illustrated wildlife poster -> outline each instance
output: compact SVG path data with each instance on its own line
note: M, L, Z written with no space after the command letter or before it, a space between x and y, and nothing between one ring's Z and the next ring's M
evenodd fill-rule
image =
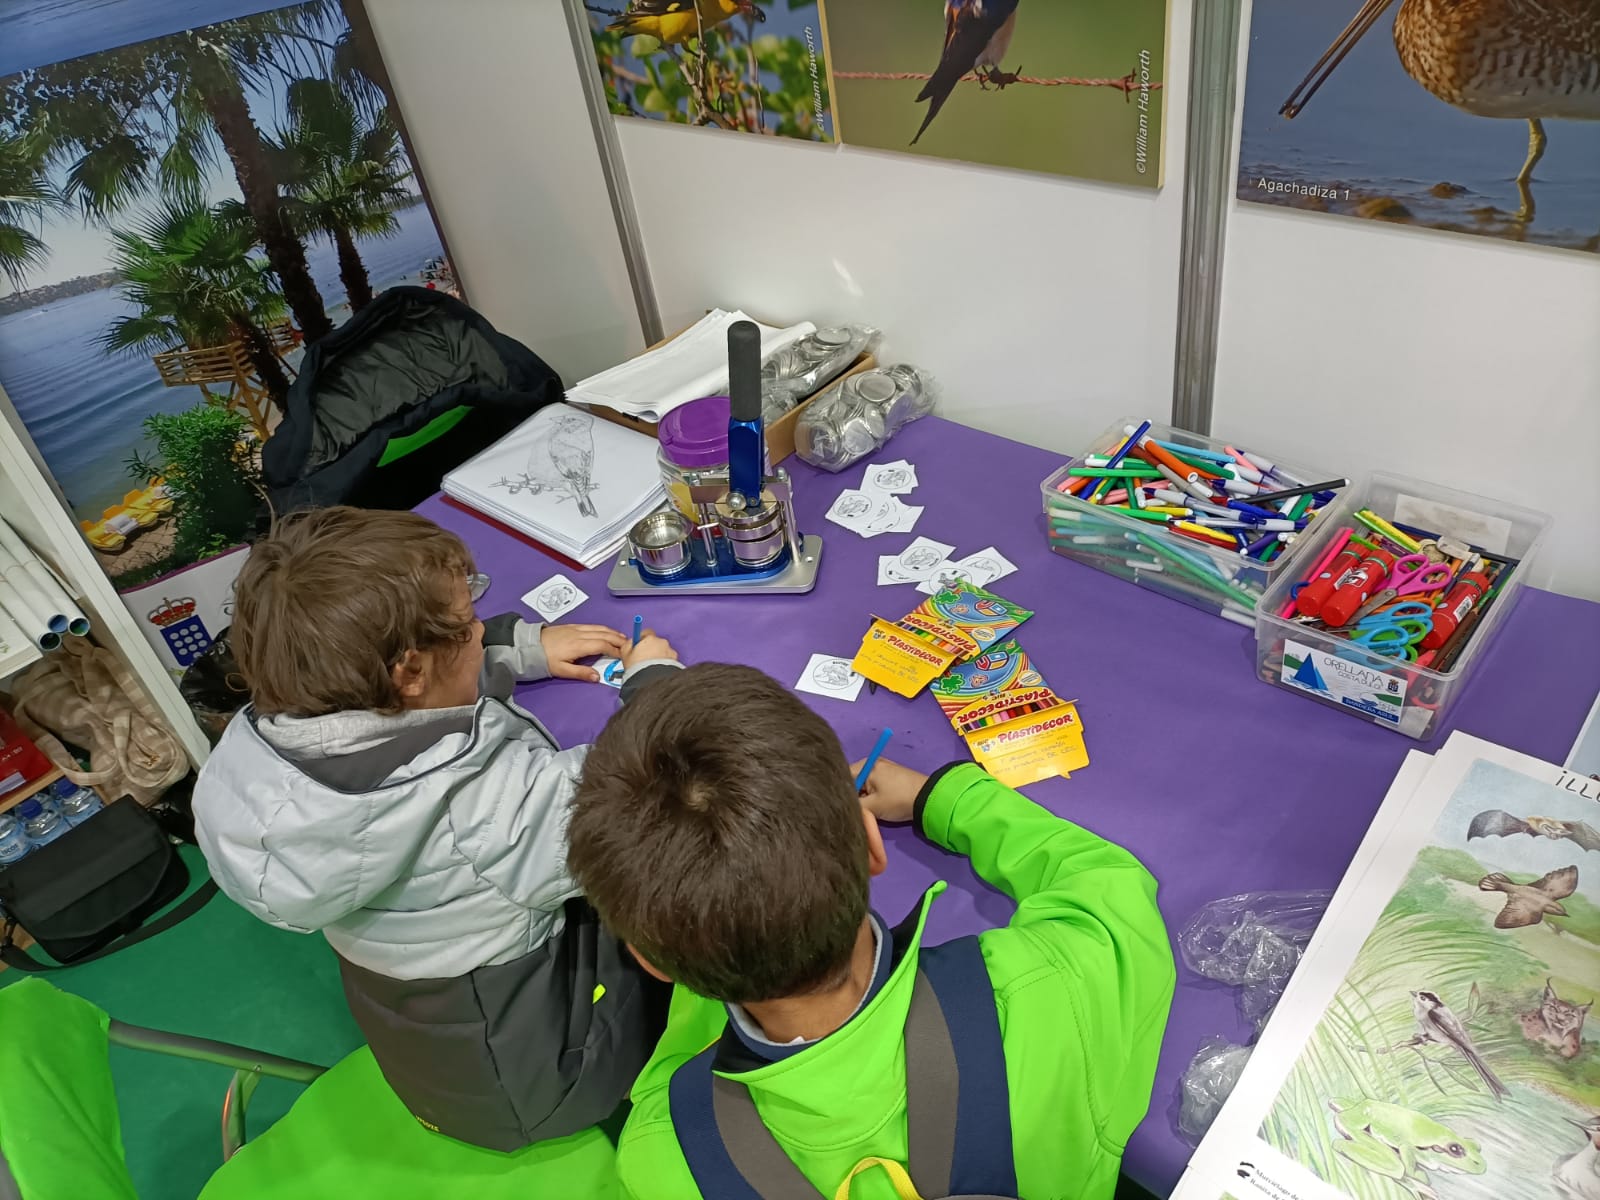
M1085 0L1069 5L1049 0L848 0L634 0L612 7L599 0L587 5L597 61L613 113L692 125L859 146L1153 188L1162 182L1169 0Z
M1600 253L1600 2L1576 0L1441 3L1435 0L1325 0L1255 0L1251 14L1237 191L1240 200Z
M1415 752L1385 803L1246 1069L1174 1197L1212 1200L1226 1189L1242 1200L1591 1200L1600 1197L1600 1038L1589 1018L1600 984L1600 783L1458 733L1431 763Z

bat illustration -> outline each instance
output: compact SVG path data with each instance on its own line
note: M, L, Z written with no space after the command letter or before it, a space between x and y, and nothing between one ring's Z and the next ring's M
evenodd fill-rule
M1462 1023L1436 993L1421 990L1412 992L1414 1013L1418 1031L1415 1041L1420 1044L1425 1042L1449 1047L1461 1054L1480 1076L1493 1095L1500 1099L1509 1094L1509 1090L1484 1061Z
M1494 920L1495 927L1505 929L1526 927L1541 923L1546 915L1567 916L1569 912L1558 902L1576 892L1579 876L1578 867L1573 865L1550 872L1529 885L1516 884L1501 872L1487 875L1477 884L1481 891L1503 891L1507 897L1504 907Z
M1583 821L1566 821L1542 816L1516 817L1502 810L1488 810L1478 814L1472 819L1467 836L1469 840L1476 837L1525 835L1553 840L1572 840L1583 850L1600 851L1600 831Z
M934 73L916 97L917 102L930 101L929 108L911 145L915 145L945 104L958 82L971 71L988 68L987 80L1002 88L1016 78L997 71L1011 43L1019 0L945 0L946 36L942 56Z
M569 412L558 416L548 447L548 453L557 472L566 482L583 516L595 517L597 512L590 495L595 487L591 477L595 451L591 419L582 414Z

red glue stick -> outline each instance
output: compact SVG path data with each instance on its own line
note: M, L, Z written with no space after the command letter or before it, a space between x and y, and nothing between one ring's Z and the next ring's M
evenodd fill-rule
M1360 563L1362 556L1361 547L1351 546L1340 554L1323 572L1301 589L1295 600L1296 611L1302 616L1318 617L1323 606L1340 580Z
M1440 605L1436 607L1432 615L1433 627L1422 639L1421 645L1424 650L1438 648L1453 634L1463 618L1475 607L1489 586L1489 579L1482 572L1468 572L1462 577Z
M1333 593L1321 606L1321 617L1326 625L1337 628L1345 625L1354 614L1378 588L1396 563L1395 556L1379 548L1368 549L1360 564L1336 583Z

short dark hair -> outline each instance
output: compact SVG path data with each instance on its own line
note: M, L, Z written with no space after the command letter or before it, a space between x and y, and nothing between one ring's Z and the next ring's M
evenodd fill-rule
M391 669L410 649L429 650L466 642L472 631L473 616L456 611L460 581L473 570L472 557L459 537L423 517L409 513L336 506L289 515L253 547L236 583L231 643L257 712L266 715L318 716L350 709L397 712L403 707Z
M841 745L829 725L777 681L750 667L710 663L690 667L644 687L604 728L587 756L569 824L569 870L607 925L664 973L701 995L738 1004L807 994L838 985L845 975L869 902L868 844L858 798Z

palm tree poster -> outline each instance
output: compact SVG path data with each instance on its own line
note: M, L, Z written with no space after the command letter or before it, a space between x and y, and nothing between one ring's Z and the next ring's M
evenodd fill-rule
M1168 0L946 0L942 7L927 0L827 0L825 21L839 137L846 144L1149 188L1161 184Z
M596 59L612 113L696 126L822 142L834 141L819 0L615 0L591 0L586 4Z
M1237 195L1247 201L1594 253L1600 251L1600 0L1480 0L1467 4L1423 0L1330 0L1256 0L1251 18Z
M94 0L11 0L0 45L0 383L110 577L124 588L204 559L244 540L259 519L259 446L271 436L303 350L397 282L454 289L439 234L406 151L381 61L337 0L283 6L248 0L151 0L107 6Z

